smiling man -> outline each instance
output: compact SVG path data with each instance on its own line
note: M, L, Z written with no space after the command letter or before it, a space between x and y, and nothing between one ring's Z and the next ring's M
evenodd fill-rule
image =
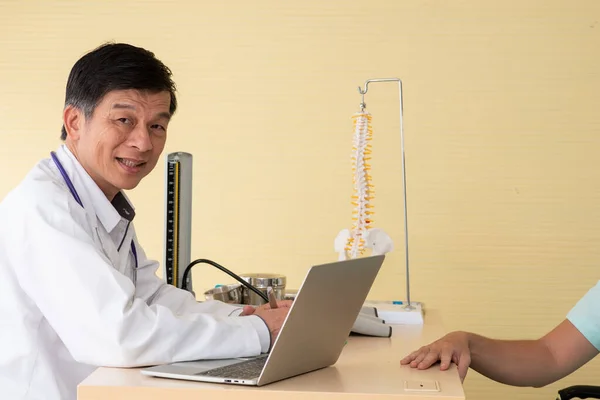
M268 351L288 312L290 302L281 302L276 310L267 306L241 309L218 302L197 302L190 293L166 284L155 275L159 263L147 258L137 239L133 223L135 211L123 191L135 188L155 167L164 148L169 122L178 106L170 70L149 51L126 44L106 44L85 55L74 65L68 78L63 116L62 145L35 166L24 179L0 204L0 390L2 399L76 399L76 385L98 366L132 367L206 358L220 358L257 355Z

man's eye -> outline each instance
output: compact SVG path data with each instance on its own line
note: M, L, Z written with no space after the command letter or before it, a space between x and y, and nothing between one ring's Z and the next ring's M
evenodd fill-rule
M130 124L131 122L132 121L128 118L119 118L118 121L124 124Z
M166 131L166 128L164 126L157 124L155 124L151 126L151 128L157 130Z

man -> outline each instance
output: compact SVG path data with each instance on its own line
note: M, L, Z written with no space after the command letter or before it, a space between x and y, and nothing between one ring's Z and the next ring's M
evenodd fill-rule
M50 157L39 162L25 178L0 204L0 389L2 399L76 399L76 385L98 366L132 367L197 359L248 356L268 352L288 312L290 302L280 302L278 309L246 307L242 310L219 302L198 303L189 292L167 285L155 275L159 263L148 259L137 240L133 222L135 212L122 190L131 190L154 169L165 144L169 122L176 109L177 103L170 70L149 51L125 44L106 44L83 56L73 67L67 83L62 132L63 145Z
M463 381L470 367L489 378L506 385L541 387L563 378L576 370L598 355L600 348L600 281L569 311L566 319L550 332L536 340L496 340L487 338L468 332L453 332L432 343L417 350L401 360L401 364L408 365L414 368L425 369L440 361L440 368L446 371L452 362L457 365L460 377Z

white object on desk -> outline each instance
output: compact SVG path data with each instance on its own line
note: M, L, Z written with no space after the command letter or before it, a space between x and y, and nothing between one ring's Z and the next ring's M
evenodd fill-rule
M368 335L366 336L383 337L388 338L392 336L393 331L391 325L384 323L383 319L361 312L354 323L351 332L357 334Z
M420 325L424 324L422 303L416 302L411 302L412 309L408 309L402 304L394 304L393 302L385 301L369 301L364 303L364 307L372 307L376 309L378 317L384 320L386 324L393 325L403 324L416 325Z

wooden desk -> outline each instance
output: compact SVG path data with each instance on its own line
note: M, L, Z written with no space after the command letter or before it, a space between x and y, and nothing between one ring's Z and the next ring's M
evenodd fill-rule
M252 400L341 399L346 400L361 399L389 399L393 398L426 400L453 399L464 399L465 395L455 365L443 372L436 366L427 370L421 371L400 365L399 360L411 351L438 338L444 331L438 316L427 311L424 326L408 326L394 325L392 338L379 338L351 336L337 363L330 367L260 387L253 387L219 384L211 384L142 376L138 369L99 368L78 386L78 400L180 400L219 399ZM409 392L404 389L405 381L438 381L440 392Z

